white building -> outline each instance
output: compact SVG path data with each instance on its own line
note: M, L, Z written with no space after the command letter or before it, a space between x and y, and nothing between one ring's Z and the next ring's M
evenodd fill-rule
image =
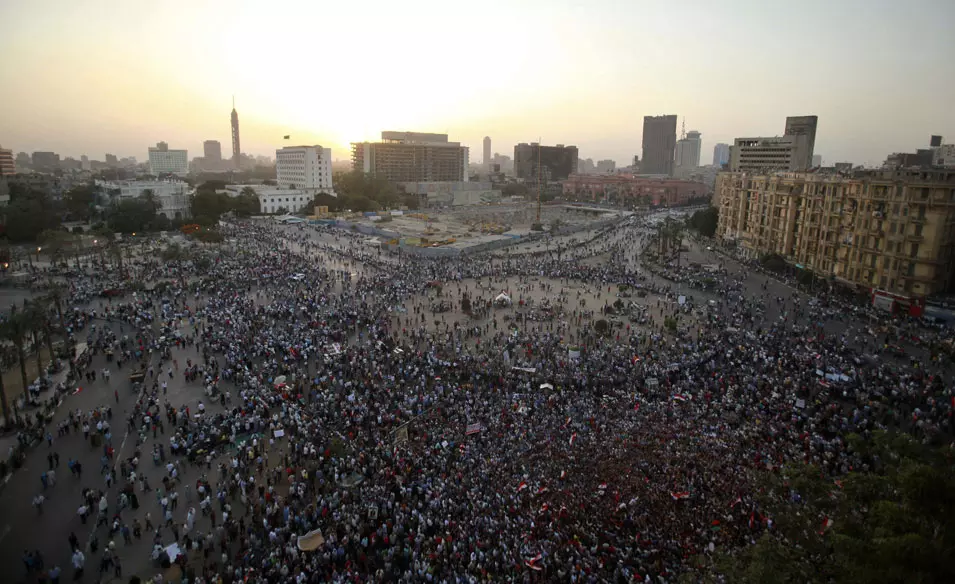
M713 165L718 168L725 164L729 163L730 157L730 145L725 143L719 143L714 146Z
M187 150L170 150L167 143L163 142L159 142L155 148L151 147L148 150L148 154L150 173L157 176L163 173L171 173L180 176L184 176L188 174L188 163Z
M943 144L934 149L933 158L933 164L936 166L946 167L950 168L955 167L955 144Z
M225 193L233 198L241 195L243 190L250 188L254 191L259 201L261 213L273 214L284 210L285 213L297 213L303 210L306 205L314 199L315 193L309 193L300 189L292 189L263 185L226 185Z
M676 145L675 168L685 172L696 168L700 166L701 144L701 134L697 131L689 131L684 138L677 141Z
M191 213L191 197L194 191L187 182L177 180L135 181L103 181L97 180L96 185L101 188L106 196L110 199L116 198L118 200L140 197L145 191L149 190L155 195L160 206L157 214L164 215L169 219L181 219L189 217Z
M278 186L288 189L300 189L308 193L315 194L322 192L335 196L332 181L332 153L330 148L324 148L317 145L313 146L286 147L276 151L276 169Z

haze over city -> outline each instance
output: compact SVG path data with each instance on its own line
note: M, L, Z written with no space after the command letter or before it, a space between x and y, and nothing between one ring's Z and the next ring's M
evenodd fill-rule
M376 138L384 128L445 132L472 148L471 161L479 160L481 137L493 136L494 150L507 154L517 141L577 144L582 156L626 161L639 154L643 115L674 114L703 135L704 150L738 136L781 134L785 115L815 114L820 120L816 151L826 159L876 164L889 152L915 148L932 132L955 136L955 116L946 97L955 94L951 60L955 39L946 28L955 20L955 3L942 0L902 4L885 1L799 3L799 10L783 2L685 2L679 5L641 2L490 1L465 5L443 1L379 2L233 2L172 0L164 2L7 2L0 6L3 102L0 130L3 146L19 151L52 150L70 156L108 152L145 158L146 147L160 140L199 155L203 139L228 140L232 95L242 118L244 152L271 155L288 134L294 143L320 143L333 149L336 159L345 159L350 142Z

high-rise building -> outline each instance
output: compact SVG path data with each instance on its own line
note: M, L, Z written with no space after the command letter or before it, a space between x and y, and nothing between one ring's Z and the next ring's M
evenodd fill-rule
M16 168L12 149L8 149L0 148L0 177L11 176L16 173Z
M446 134L382 131L381 142L361 142L352 144L352 162L354 170L378 176L393 182L468 181L469 149L457 142L449 142Z
M602 174L611 174L615 171L616 165L614 160L610 159L605 159L597 162L596 167L596 172Z
M490 173L491 165L491 137L486 136L483 141L483 164L487 172Z
M332 150L315 144L314 146L301 146L287 147L276 150L276 182L278 186L284 188L301 190L309 194L316 194L320 192L335 195L332 182Z
M950 227L955 220L955 170L918 168L854 171L852 175L809 173L780 173L770 174L720 173L714 195L719 208L718 237L734 241L755 258L768 253L776 253L801 266L823 276L832 276L862 288L882 290L901 295L921 297L953 291L955 287L955 232Z
M16 157L15 162L16 167L18 172L26 171L32 167L32 160L29 154L25 152L19 152Z
M155 175L168 174L174 174L180 176L185 176L188 172L188 161L187 150L170 150L167 143L163 142L159 142L156 147L150 147L148 150L148 162L151 174Z
M812 155L812 160L811 167L816 168L823 166L822 165L822 156L817 154Z
M527 182L543 182L564 180L577 171L578 165L578 150L576 146L565 146L561 144L554 146L542 146L537 143L522 143L515 146L514 153L515 176Z
M241 153L239 129L239 121L237 112L235 108L234 99L233 100L233 109L231 113L232 145L232 151L233 155L232 157L233 163L236 168L239 168L241 161Z
M955 144L941 144L933 150L933 165L936 166L950 168L955 168Z
M205 161L208 163L216 163L221 162L222 158L221 151L221 145L219 141L213 140L208 140L203 142L203 149Z
M677 115L663 115L661 116L645 116L644 121L642 142L643 154L641 174L673 175L676 138Z
M818 117L813 114L808 116L790 116L786 118L785 130L784 135L789 136L796 136L803 135L807 137L807 148L805 165L800 161L801 168L809 168L812 163L812 159L814 152L814 147L818 121Z
M32 165L35 171L51 171L59 168L60 164L60 157L58 154L51 152L33 152L32 157Z
M87 155L83 154L85 155L81 155L80 166L81 170L86 171L91 171L91 163Z
M730 156L730 171L753 172L798 171L806 170L810 167L811 157L807 156L808 146L808 137L804 135L789 135L791 136L740 138L735 139Z
M112 154L107 153L105 156L105 162L108 166L113 167L118 166L118 160L116 156Z
M939 135L932 135L930 138L930 148L936 148L942 146L943 136Z
M713 162L713 166L720 167L725 164L728 164L730 159L730 145L725 143L719 143L714 146Z
M678 140L676 145L675 164L676 168L685 172L699 167L701 151L701 134L697 131L689 131L684 138Z

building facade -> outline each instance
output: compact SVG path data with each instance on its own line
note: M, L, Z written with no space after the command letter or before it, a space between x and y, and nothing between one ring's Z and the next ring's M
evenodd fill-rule
M491 157L491 139L489 136L485 136L483 140L483 159L482 161L485 168L486 172L491 173L491 166L492 162Z
M674 162L676 142L677 115L664 115L662 116L645 116L643 128L641 173L648 174L673 176Z
M150 147L148 150L148 162L151 174L158 175L167 173L179 176L184 176L188 174L188 159L187 150L172 150L168 148L168 144L164 142L159 142L156 147Z
M711 191L702 182L672 179L663 179L620 174L615 175L583 174L574 174L562 183L564 196L594 201L611 198L618 203L627 204L663 206L677 206L687 204L692 200L704 197Z
M32 152L32 169L39 171L51 171L59 168L60 162L60 156L53 152Z
M719 168L723 165L729 163L730 157L730 145L725 143L719 143L714 146L713 165Z
M933 165L941 167L951 168L955 168L955 144L940 144L933 149Z
M354 170L381 177L393 182L468 181L469 149L456 142L450 142L446 134L383 131L381 135L382 142L364 142L352 144L352 162Z
M571 174L577 173L578 163L578 150L576 146L565 146L561 144L554 146L543 146L537 143L520 143L514 147L514 164L516 177L530 183L566 180Z
M687 172L699 167L700 163L701 149L701 134L697 131L689 131L683 139L677 140L675 158L675 167L677 171Z
M720 211L717 236L736 243L753 257L775 252L800 267L858 286L914 297L924 297L952 290L955 286L955 169L886 170L855 171L852 175L813 173L783 173L769 174L721 173L717 180L715 199Z
M159 205L158 214L165 215L169 220L189 218L191 212L191 198L195 190L186 182L177 180L127 181L103 181L97 180L96 185L101 188L107 198L127 199L139 197L149 190L154 194Z
M808 116L791 116L787 117L785 126L784 135L789 136L805 136L808 150L807 157L807 164L801 168L808 168L812 162L818 121L818 117L813 114Z
M11 176L16 173L16 168L13 150L9 149L0 148L0 177Z
M251 189L259 200L260 212L269 214L282 213L297 213L301 211L315 198L313 194L300 189L293 189L257 184L249 185L226 185L223 192L231 197L238 197L247 189Z
M423 206L432 207L451 207L495 203L500 203L502 196L501 191L493 188L491 182L468 181L470 182L439 182L399 183L399 188L405 193L417 196Z
M786 171L802 171L808 169L812 156L807 156L808 148L808 138L803 135L793 136L736 138L730 153L730 172L748 172L752 173Z
M209 162L216 163L221 162L222 158L221 147L221 142L214 140L206 140L203 144L203 155L206 161Z
M303 146L287 147L276 150L276 182L279 187L290 189L300 189L307 193L315 194L322 192L335 196L332 181L332 149L316 145L314 146Z

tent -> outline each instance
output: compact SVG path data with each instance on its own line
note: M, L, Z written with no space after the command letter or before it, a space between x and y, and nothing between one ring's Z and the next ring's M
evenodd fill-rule
M501 292L494 300L495 304L502 307L507 306L511 306L512 302L511 298L505 292Z

